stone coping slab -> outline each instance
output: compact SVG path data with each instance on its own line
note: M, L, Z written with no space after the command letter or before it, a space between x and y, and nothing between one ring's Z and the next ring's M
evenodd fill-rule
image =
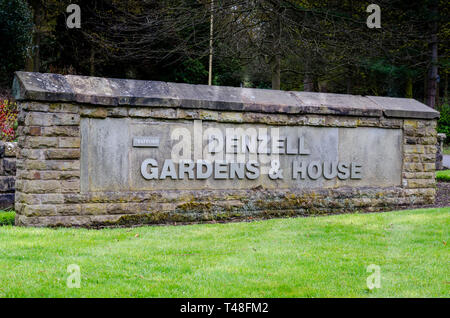
M175 107L191 109L207 109L223 111L233 111L296 114L313 114L355 116L408 118L427 119L439 118L439 112L413 99L339 94L283 91L273 90L185 84L150 81L105 78L44 73L16 72L13 84L13 93L16 100L24 100L58 102L72 102L110 106L128 105L132 106L165 107Z

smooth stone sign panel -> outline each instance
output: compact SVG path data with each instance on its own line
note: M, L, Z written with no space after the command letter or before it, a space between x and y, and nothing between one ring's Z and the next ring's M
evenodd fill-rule
M246 189L262 186L269 189L292 188L330 188L342 186L376 186L385 187L401 185L402 151L402 131L398 129L364 128L333 128L232 124L196 121L185 122L171 121L147 121L140 119L127 119L109 118L105 119L83 118L81 122L81 191L119 191L125 189L132 191L175 189Z

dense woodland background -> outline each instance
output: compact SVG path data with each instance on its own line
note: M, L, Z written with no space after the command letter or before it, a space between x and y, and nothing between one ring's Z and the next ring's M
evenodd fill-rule
M405 1L396 0L362 1L340 0L329 1L319 0L214 0L213 6L210 0L88 0L75 1L39 0L0 0L0 93L7 97L15 70L169 81L207 85L211 35L210 31L211 15L215 19L212 36L213 58L212 84L219 85L251 87L415 98L441 111L440 130L450 135L450 113L448 105L448 77L450 70L450 6L446 0ZM71 2L81 6L81 29L69 29L65 23L69 15L65 9ZM381 7L381 28L368 28L366 7L373 2Z

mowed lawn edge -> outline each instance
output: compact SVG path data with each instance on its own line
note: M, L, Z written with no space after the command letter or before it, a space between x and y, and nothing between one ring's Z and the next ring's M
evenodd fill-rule
M450 170L443 170L439 171L436 171L436 180L446 182L450 182Z
M100 230L72 229L25 228L10 226L0 227L0 297L448 297L450 289L448 240L450 224L450 208L440 208L367 214L349 214L319 217L281 219L223 224L203 224L183 226L156 226ZM369 291L366 281L370 274L366 269L371 263L380 267L381 287ZM72 263L80 267L81 288L67 288L67 282L70 274L67 270Z

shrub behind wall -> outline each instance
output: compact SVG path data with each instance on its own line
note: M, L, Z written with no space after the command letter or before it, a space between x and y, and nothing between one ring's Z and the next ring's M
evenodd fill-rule
M438 111L440 111L440 117L438 121L437 127L438 133L442 133L446 134L446 138L445 142L446 144L450 143L450 108L449 104L444 104L438 108Z

